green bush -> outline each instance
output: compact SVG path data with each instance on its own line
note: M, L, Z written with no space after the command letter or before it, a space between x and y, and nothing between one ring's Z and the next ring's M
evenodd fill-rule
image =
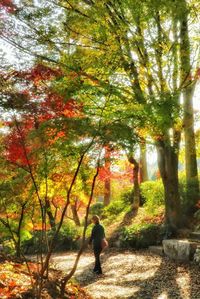
M78 247L77 240L78 240L80 236L80 232L78 228L76 227L74 223L69 221L67 224L64 224L59 233L56 240L56 244L54 250L55 251L62 251L75 249ZM45 234L40 231L36 231L32 232L32 236L30 239L22 241L22 249L24 253L29 254L34 254L43 252L43 253L47 252L47 244L46 239L50 242L51 242L54 232L50 230L46 232L46 237L45 239Z
M1 240L2 250L4 253L5 254L14 255L15 253L15 248L13 240L8 238L3 238L5 239Z
M121 230L120 237L121 246L126 248L127 247L135 248L136 249L143 248L147 248L148 246L160 244L165 234L165 229L161 226L157 224L136 224L130 227L125 227Z
M100 216L102 215L104 206L102 202L98 202L90 206L90 214L92 215L96 215Z
M144 208L145 206L149 212L154 213L158 207L164 205L164 189L163 184L161 180L156 180L158 181L150 181L144 182L140 185L141 195L143 199L144 204Z
M130 189L132 190L128 190L122 193L120 199L123 203L124 201L124 204L129 205L133 203L133 188Z
M105 217L115 216L113 217L115 217L121 213L126 207L125 203L123 201L119 200L115 200L113 201L109 204L109 205L104 208L104 213L103 213Z
M191 179L187 187L186 179L185 175L181 174L180 173L179 180L179 189L181 200L182 211L183 215L186 215L194 212L195 210L195 205L197 201L198 198L199 200L199 196L200 196L196 189L196 183L195 181Z

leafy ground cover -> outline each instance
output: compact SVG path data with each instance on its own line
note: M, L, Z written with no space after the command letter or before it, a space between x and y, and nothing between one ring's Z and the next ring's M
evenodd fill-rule
M13 298L30 299L35 298L33 291L32 284L34 283L37 276L38 268L38 264L32 262L28 262L28 268L26 263L21 263L14 261L10 260L6 260L5 257L1 257L0 268L0 298L3 299L15 299ZM43 289L41 299L59 298L57 287L56 289L57 281L60 279L61 275L60 271L52 269L49 274L49 279L44 281ZM72 299L90 299L91 297L78 285L70 282L67 286L65 298Z

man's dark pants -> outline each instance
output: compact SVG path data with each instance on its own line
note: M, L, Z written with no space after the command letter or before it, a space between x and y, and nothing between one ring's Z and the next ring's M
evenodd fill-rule
M100 260L100 256L102 249L102 248L98 246L97 248L95 245L94 249L95 263L95 264L93 272L97 273L98 274L102 274L102 272Z

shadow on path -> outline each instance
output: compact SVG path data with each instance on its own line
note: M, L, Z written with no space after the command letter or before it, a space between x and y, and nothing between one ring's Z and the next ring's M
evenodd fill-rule
M104 298L123 299L121 298L136 299L200 299L200 276L198 266L176 262L172 261L165 257L161 258L150 254L141 252L117 253L112 252L111 254L106 254L102 256L102 265L106 275L99 278L91 273L93 263L88 264L76 276L77 281L88 290L94 299Z

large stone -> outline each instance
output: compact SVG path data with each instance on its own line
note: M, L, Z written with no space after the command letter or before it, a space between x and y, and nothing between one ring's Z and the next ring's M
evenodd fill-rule
M175 260L186 261L188 261L192 259L194 255L196 249L198 245L198 243L189 241L190 240L182 240L171 239L167 240L163 240L163 249L165 254L169 257Z
M194 261L199 264L200 264L200 246L197 246L197 248L194 255Z
M155 254L163 256L164 255L163 246L149 246L149 251Z
M191 232L190 235L190 239L200 241L200 232Z

